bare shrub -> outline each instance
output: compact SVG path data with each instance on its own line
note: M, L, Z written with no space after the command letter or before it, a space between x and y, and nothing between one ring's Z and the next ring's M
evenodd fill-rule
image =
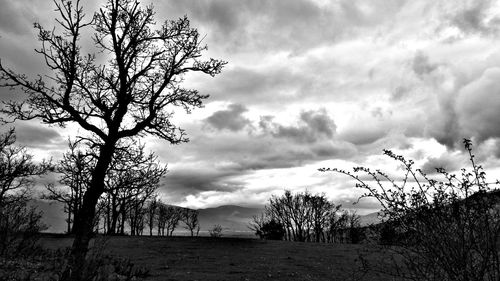
M471 169L462 169L459 176L449 173L441 168L436 168L440 177L431 178L419 169L415 169L412 161L385 149L384 154L402 164L405 169L404 177L398 181L379 170L374 171L364 167L356 167L353 172L327 168L320 170L338 172L349 176L356 181L356 186L368 192L362 197L373 197L380 202L386 227L391 227L383 231L388 232L391 239L382 242L395 242L396 246L385 247L384 251L391 253L390 258L375 265L368 265L363 258L365 268L382 272L406 280L441 280L484 281L500 280L500 266L498 242L500 230L499 190L493 187L500 183L488 183L483 168L475 162L471 142L464 139L464 146L470 157ZM359 175L369 175L369 181Z
M223 229L221 225L217 224L213 226L212 229L209 230L209 234L211 237L218 238L222 237L222 235Z

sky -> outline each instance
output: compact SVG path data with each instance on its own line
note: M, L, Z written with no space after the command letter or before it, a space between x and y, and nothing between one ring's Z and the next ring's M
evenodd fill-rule
M402 0L282 0L166 0L154 2L157 22L186 15L205 38L208 49L205 55L229 62L220 75L213 78L200 75L189 75L184 84L210 96L203 108L186 115L180 108L172 119L187 132L191 142L175 146L151 137L143 140L170 169L160 188L163 199L172 204L195 208L215 207L220 205L263 206L272 194L279 195L286 189L297 192L323 193L333 201L362 214L377 210L375 201L364 200L352 205L362 193L347 177L338 174L317 172L318 168L327 167L347 169L356 166L379 168L391 174L401 175L400 166L381 154L385 148L415 160L417 166L432 175L436 166L453 171L468 165L462 144L463 138L472 139L477 159L493 177L500 171L500 36L500 1ZM30 76L46 72L41 57L32 51L39 46L33 26L34 21L53 27L55 14L51 0L0 0L0 57L4 65ZM81 132L76 128L49 127L37 121L15 123L19 143L29 148L39 159L46 157L60 158L67 146L67 138ZM102 5L102 0L89 0L83 2L89 16ZM0 100L17 99L19 92L0 89ZM87 39L81 43L90 49L91 41ZM55 176L44 181L58 180Z

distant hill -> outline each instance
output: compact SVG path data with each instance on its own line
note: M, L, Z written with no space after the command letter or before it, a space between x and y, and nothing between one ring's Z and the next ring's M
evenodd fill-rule
M381 221L379 217L379 212L374 212L372 213L368 213L370 214L360 216L360 225L362 226L366 226L380 223Z
M264 210L260 208L251 208L232 205L225 205L219 207L213 208L199 209L199 216L200 226L201 230L207 230L212 229L213 225L218 224L222 226L224 231L237 232L251 232L248 226L251 221L253 216L258 215Z
M252 232L248 228L248 224L251 220L253 216L261 213L263 209L255 208L249 208L231 205L219 206L221 207L203 209L199 209L200 233L207 233L216 223L222 226L225 232L231 233L236 232ZM58 202L53 202L42 200L32 200L31 205L35 206L44 213L42 220L49 228L45 232L62 233L66 231L65 213L63 211L63 205ZM184 232L182 222L179 228L180 232Z

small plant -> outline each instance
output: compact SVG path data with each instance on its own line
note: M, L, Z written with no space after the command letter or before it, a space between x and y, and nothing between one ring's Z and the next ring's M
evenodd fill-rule
M384 250L392 254L390 259L377 265L362 264L370 270L380 271L404 280L484 281L500 280L500 259L498 241L500 230L500 211L498 207L500 200L500 190L491 187L500 183L488 183L482 167L475 162L471 141L464 139L464 146L469 155L472 170L462 169L460 177L441 168L436 168L440 178L432 179L419 169L414 169L414 162L385 149L384 154L402 164L405 170L403 178L397 181L378 169L374 171L364 167L356 167L353 172L327 168L320 171L332 171L347 175L356 181L356 187L364 189L368 192L363 197L372 197L378 200L382 207L383 221L381 236L384 244L396 244L396 247L385 247ZM359 174L369 175L370 180L360 177Z
M223 229L221 225L217 224L215 224L209 231L210 236L213 237L217 238L222 237L222 235Z

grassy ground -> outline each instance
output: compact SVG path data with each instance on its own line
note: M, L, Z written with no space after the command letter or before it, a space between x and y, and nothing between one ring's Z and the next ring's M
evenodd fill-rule
M145 280L285 280L391 280L372 273L360 279L361 274L357 260L359 252L370 253L370 247L365 245L304 243L280 241L266 241L254 239L201 237L197 238L183 237L110 237L104 238L106 246L104 252L128 258L138 266L143 266L150 269L150 276ZM71 242L70 238L47 236L40 241L44 247L54 249L69 246Z

